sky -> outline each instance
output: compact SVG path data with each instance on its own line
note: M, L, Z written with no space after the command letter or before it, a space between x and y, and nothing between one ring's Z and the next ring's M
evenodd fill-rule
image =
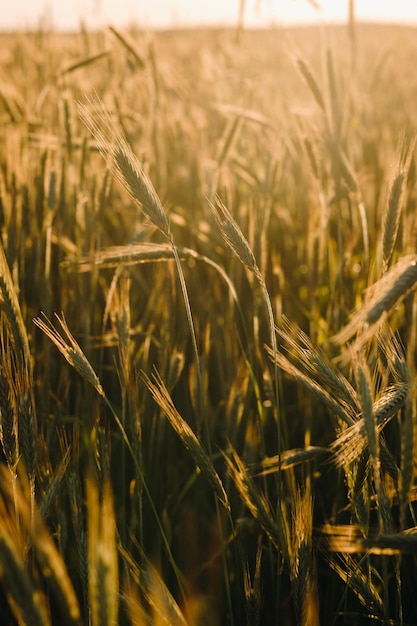
M41 0L0 0L0 30L26 29L37 26L41 23L59 30L78 30L81 18L90 28L98 28L110 24L120 28L134 23L145 28L168 28L174 26L217 25L236 25L240 1L236 0ZM348 0L314 0L321 6L320 10L315 9L308 0L246 0L245 25L250 26L289 25L295 23L306 23L317 22L326 23L346 20ZM417 25L417 0L356 0L356 18L371 21L386 21Z

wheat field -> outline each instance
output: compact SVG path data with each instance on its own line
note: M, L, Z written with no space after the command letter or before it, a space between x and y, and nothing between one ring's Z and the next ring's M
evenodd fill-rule
M60 34L45 30L0 35L0 473L0 621L1 625L206 626L417 624L417 496L416 407L417 276L416 73L417 38L412 28L355 24L355 32L343 26L262 31L207 30L148 33L138 29Z

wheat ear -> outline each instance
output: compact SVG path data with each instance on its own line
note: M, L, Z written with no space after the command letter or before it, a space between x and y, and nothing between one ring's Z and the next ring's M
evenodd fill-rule
M383 218L382 245L383 272L387 271L392 257L396 241L402 213L404 202L405 188L407 181L410 165L416 143L416 135L409 141L406 140L405 134L403 134L399 142L394 170L388 192L388 198Z
M119 546L119 551L129 574L129 582L125 594L125 600L130 614L138 617L138 622L131 620L134 624L151 626L157 624L169 624L173 626L189 626L180 608L156 569L140 548L140 565L135 561L132 556L123 546ZM140 591L142 597L136 592Z
M271 300L264 280L253 253L239 226L232 216L230 212L217 195L214 200L209 202L209 205L223 237L227 244L233 251L246 268L254 275L261 289L267 312L270 334L271 346L273 353L278 353L278 348L275 329L275 320ZM279 413L279 380L278 369L274 361L273 363L274 368L275 402L278 437L278 449L279 454L283 448L283 434L281 426L282 419Z
M370 577L369 571L372 572L372 568L368 568L368 564L359 562L350 555L346 554L335 555L330 553L325 553L326 560L330 566L349 587L354 593L366 610L369 618L373 617L378 619L385 623L385 618L384 603L381 597L377 586Z
M171 235L169 221L156 192L142 165L133 152L122 133L118 129L103 103L90 101L90 107L95 105L96 109L95 116L87 105L78 102L78 111L83 122L97 141L98 148L106 160L110 159L114 174L128 193L133 201L139 208L146 219L158 229L171 241Z
M180 438L183 444L206 479L212 487L218 499L228 512L230 512L230 504L222 483L216 471L210 458L198 438L188 424L182 417L174 405L168 390L157 371L152 380L144 374L144 380L152 396L169 421L172 427Z
M367 427L363 416L351 426L344 430L342 434L333 442L330 448L335 455L335 461L338 466L353 462L364 450L367 445ZM373 404L370 413L373 417L375 424L376 433L380 433L387 424L405 404L409 391L409 383L405 382L396 384L386 388L381 396Z
M359 334L352 346L353 351L359 350L373 335L387 316L410 292L416 288L417 278L417 256L413 254L402 257L384 276L368 288L364 304L353 316L351 320L338 334L333 337L333 341L340 344L348 342L355 334Z
M275 517L265 496L259 489L253 479L250 475L247 468L237 453L232 448L229 456L223 454L227 464L229 472L233 480L237 490L244 504L254 518L264 530L272 543L288 559L287 530L284 521L284 516Z
M24 475L19 475L19 485L17 490L14 479L6 469L2 468L0 475L2 496L6 501L16 503L19 515L18 519L8 520L4 514L0 516L4 523L19 525L16 530L20 535L23 528L33 547L36 560L49 587L53 592L61 611L66 617L66 621L73 626L79 626L81 620L80 611L76 595L62 557L43 521L40 516L38 509L33 507L30 496L31 492L31 485L27 483Z

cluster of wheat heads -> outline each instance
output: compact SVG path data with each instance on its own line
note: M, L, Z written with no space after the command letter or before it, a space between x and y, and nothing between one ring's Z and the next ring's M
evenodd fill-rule
M338 48L325 51L322 70L302 36L297 45L300 51L290 62L278 43L269 53L247 34L252 51L214 32L204 45L181 34L175 56L170 45L126 35L111 28L107 39L84 32L61 53L47 34L17 38L5 63L13 67L15 84L5 81L1 94L7 145L0 175L2 252L0 260L1 354L0 364L2 473L0 492L0 622L7 624L312 624L413 623L415 616L415 425L416 258L413 240L415 188L415 144L412 133L397 132L404 120L387 117L384 81L395 79L384 56L371 69L371 81L382 105L370 115L358 65L352 89ZM287 72L269 74L271 51L287 65ZM290 109L296 100L309 101L308 111ZM100 97L84 98L92 83ZM397 93L409 94L397 76ZM23 78L31 75L33 88L25 88Z

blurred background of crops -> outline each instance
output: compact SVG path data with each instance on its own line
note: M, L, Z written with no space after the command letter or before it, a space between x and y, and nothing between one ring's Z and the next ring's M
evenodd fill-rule
M256 32L211 31L149 34L138 31L59 35L52 32L0 36L0 233L8 268L2 263L1 437L4 462L0 558L3 593L0 603L0 623L29 623L24 606L32 601L39 611L35 624L92 623L148 624L366 624L371 617L382 623L417 623L414 527L415 469L414 447L415 395L413 385L416 313L413 293L387 310L385 335L369 334L354 355L330 339L348 323L352 310L361 308L366 288L416 249L416 175L413 149L417 117L416 37L414 29L358 25L354 42L346 27ZM329 447L343 432L343 420L281 362L278 375L264 345L272 343L262 287L225 243L209 205L218 194L247 239L266 286L288 359L303 359L290 340L301 329L312 343L311 353L337 365L365 407L366 389L385 404L406 366L411 385L384 432L384 462L367 429L366 451L345 463L332 461ZM169 246L159 231L147 222L119 183L78 114L77 102L87 104L93 116L99 98L147 172L166 211L186 281L198 349L197 362L179 281ZM403 171L398 223L386 255L383 223L393 178ZM59 351L32 319L49 319L62 334L56 312L79 344ZM157 370L179 414L176 431L150 393ZM187 448L181 417L198 437L195 457ZM224 487L228 502L222 503L209 477L211 468ZM409 545L381 544L382 538L411 536ZM351 525L353 535L330 549L331 540ZM30 361L16 338L29 341ZM297 450L312 451L300 463ZM197 459L206 450L209 468ZM22 317L9 293L14 288ZM308 553L303 577L303 549Z

